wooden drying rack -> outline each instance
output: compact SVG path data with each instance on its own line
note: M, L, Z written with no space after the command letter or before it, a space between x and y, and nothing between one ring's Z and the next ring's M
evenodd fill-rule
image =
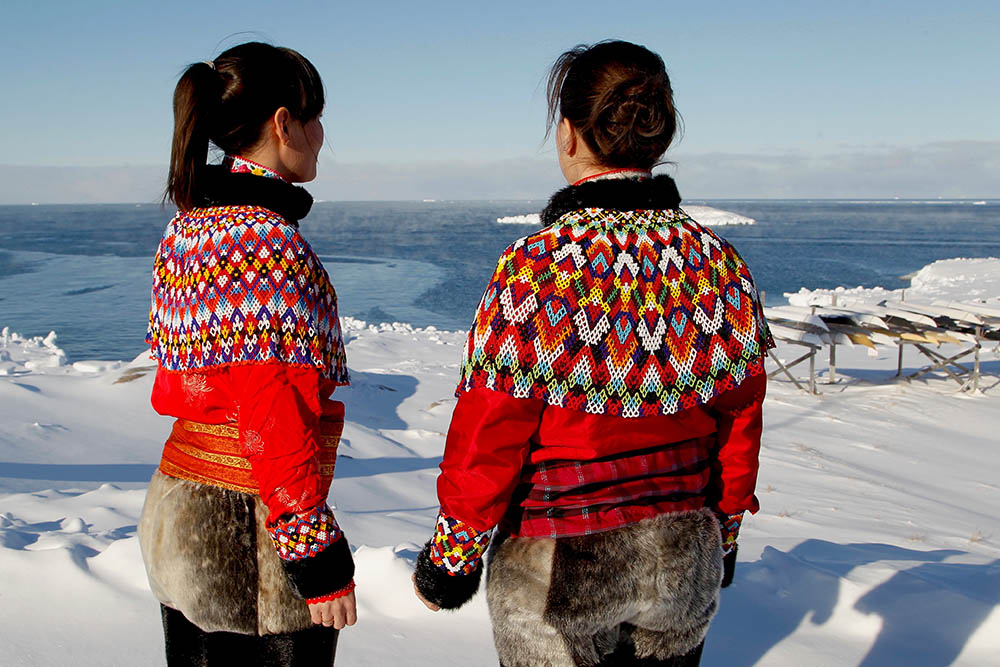
M831 305L785 306L764 308L774 338L785 343L806 348L805 354L784 363L772 350L767 353L777 367L768 376L784 375L803 391L816 394L816 355L825 347L829 347L829 384L836 381L836 349L838 345L861 345L874 350L878 346L898 347L897 378L911 381L933 371L942 371L964 391L978 391L982 372L980 359L983 342L1000 340L1000 303L938 301L928 304L903 301L883 301L877 305L857 304L838 306L837 295L833 295ZM926 366L903 377L903 351L905 345L911 345L930 361ZM807 361L809 365L808 385L792 373L792 368ZM953 355L940 352L941 344L960 345L960 349Z

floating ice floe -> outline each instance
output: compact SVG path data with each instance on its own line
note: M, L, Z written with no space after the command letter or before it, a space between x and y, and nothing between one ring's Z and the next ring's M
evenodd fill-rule
M500 224L514 224L537 225L541 224L540 219L540 214L536 213L529 213L529 214L505 216L496 218L496 222Z
M751 225L756 224L756 220L750 217L741 215L736 213L707 206L692 205L683 206L684 211L693 219L703 225L710 227L741 225Z

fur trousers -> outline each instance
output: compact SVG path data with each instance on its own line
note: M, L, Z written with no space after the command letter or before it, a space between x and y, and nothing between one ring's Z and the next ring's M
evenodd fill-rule
M487 575L487 593L495 643L503 667L568 667L606 665L697 665L705 635L718 606L722 567L721 537L718 522L709 510L665 514L622 528L586 536L562 538L497 538L492 546Z
M227 632L251 635L273 635L311 629L313 625L306 601L294 596L265 524L267 509L257 496L163 475L158 470L151 480L138 528L139 540L150 586L160 603L180 613L204 632Z

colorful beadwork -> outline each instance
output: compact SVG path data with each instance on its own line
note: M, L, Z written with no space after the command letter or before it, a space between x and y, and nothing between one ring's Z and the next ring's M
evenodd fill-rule
M726 515L718 515L722 532L722 547L724 555L730 553L736 546L743 515L742 511L738 514Z
M314 556L342 537L342 533L329 507L325 503L308 514L296 515L286 521L280 521L268 528L280 558L291 561Z
M243 363L275 361L318 368L323 375L342 385L349 382L335 293L325 269L297 229L272 212L259 206L198 207L175 217L167 227L154 262L152 304L146 340L159 364L169 371L186 371Z
M479 531L458 519L439 513L437 520L435 533L430 543L429 555L431 562L450 575L466 575L472 573L478 566L488 546L490 539L490 531Z
M689 218L682 210L626 211L589 208L566 213L553 225L514 243L502 256L481 301L467 344L457 394L475 387L485 387L517 397L541 399L549 404L591 413L630 417L670 414L710 401L715 395L738 386L745 377L763 372L765 351L773 345L749 269L734 248L716 234Z
M224 159L222 164L228 167L232 173L249 173L255 175L287 181L281 174L265 166L243 157L227 155Z

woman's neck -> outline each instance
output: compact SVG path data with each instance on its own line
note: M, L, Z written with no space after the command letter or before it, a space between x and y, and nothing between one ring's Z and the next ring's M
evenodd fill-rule
M587 182L596 180L633 178L640 179L650 178L652 175L649 170L637 168L624 168L608 169L604 167L596 167L588 171L571 184L575 186Z

